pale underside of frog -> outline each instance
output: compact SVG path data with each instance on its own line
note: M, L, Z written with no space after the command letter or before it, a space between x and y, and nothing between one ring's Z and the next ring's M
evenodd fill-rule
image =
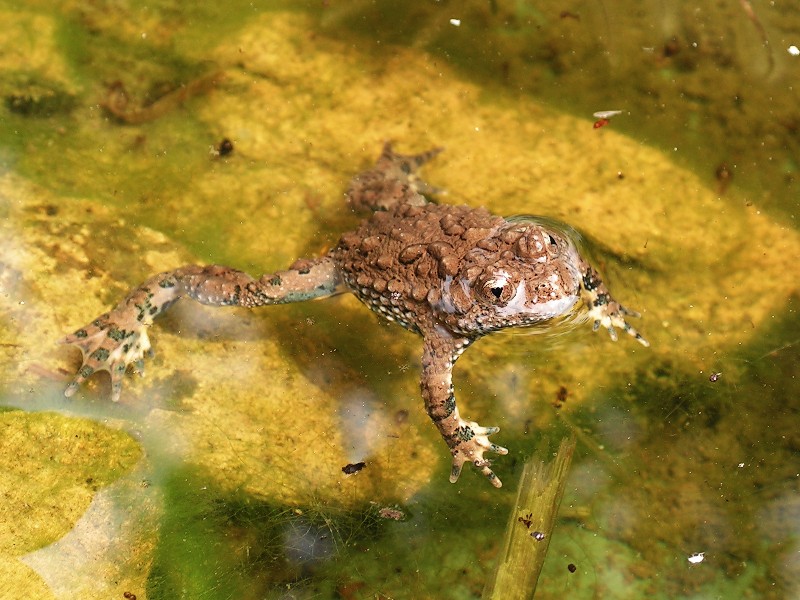
M374 168L355 177L346 193L352 209L375 212L355 230L342 236L337 246L319 258L297 260L289 269L255 278L231 267L188 265L153 276L133 291L116 307L62 340L75 345L83 352L83 363L64 393L71 397L86 378L103 369L111 373L112 400L117 401L128 364L143 372L143 358L151 353L147 330L155 318L184 295L206 305L254 307L322 298L349 291L374 311L423 337L421 389L427 412L452 452L451 482L456 482L466 461L472 463L496 488L502 485L483 453L507 454L507 449L490 442L488 436L500 430L462 419L453 393L452 366L468 346L484 335L507 327L544 325L579 312L597 328L605 327L615 341L617 326L647 347L648 343L625 319L636 314L617 303L567 231L541 219L504 219L483 209L430 203L424 195L436 192L416 175L418 167L440 152L440 148L415 155L399 155L387 142Z

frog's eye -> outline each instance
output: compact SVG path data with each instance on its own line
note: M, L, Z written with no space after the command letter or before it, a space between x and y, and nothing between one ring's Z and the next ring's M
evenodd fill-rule
M501 271L488 279L482 286L482 294L489 303L502 305L508 302L514 296L514 287L511 282L509 274Z
M559 242L557 237L550 233L546 232L544 234L544 239L547 245L547 253L552 257L557 257L560 251Z
M489 282L484 288L486 298L493 304L505 304L513 295L512 286L508 283L493 283Z

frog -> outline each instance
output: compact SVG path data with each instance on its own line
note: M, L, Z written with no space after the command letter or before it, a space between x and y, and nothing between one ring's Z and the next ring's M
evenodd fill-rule
M352 211L369 213L355 230L343 234L337 244L319 257L297 259L288 269L255 277L225 265L187 265L155 275L131 291L117 306L60 340L82 350L82 364L63 392L70 398L85 380L102 370L111 373L111 399L118 402L127 368L144 373L144 358L153 355L148 330L156 318L183 297L214 307L234 306L252 308L326 298L348 291L385 320L392 321L422 337L420 388L425 410L451 452L450 482L457 482L465 464L470 463L497 489L503 485L486 453L507 455L508 449L489 440L500 428L462 418L455 396L452 375L456 360L477 340L493 332L514 327L548 327L574 315L592 323L594 331L604 327L615 342L619 328L646 347L650 344L627 320L641 315L616 301L569 229L544 218L503 218L481 207L436 203L440 191L420 178L419 169L443 150L439 147L415 154L397 154L391 142L386 142L374 167L353 177L345 195Z

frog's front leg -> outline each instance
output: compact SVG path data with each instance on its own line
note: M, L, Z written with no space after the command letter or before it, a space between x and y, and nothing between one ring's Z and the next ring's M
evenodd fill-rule
M456 338L438 328L435 333L425 334L422 367L421 388L427 411L449 448L453 457L450 481L454 484L458 479L465 462L470 462L486 476L492 485L499 488L503 484L490 468L490 461L483 457L484 452L491 451L503 455L508 453L507 449L489 442L488 436L499 431L499 427L482 427L474 422L465 421L460 417L454 394L452 382L452 371L455 361L472 341L464 338Z
M589 316L593 321L593 328L596 332L602 325L607 329L612 340L617 341L616 327L620 327L644 346L649 346L649 342L632 326L626 321L625 317L640 317L639 313L626 308L614 300L597 272L587 263L583 263L581 270L582 274L581 283L581 295L584 302L589 309Z
M134 290L113 309L63 339L62 343L75 345L82 350L83 362L75 377L65 390L65 396L72 396L83 381L97 371L106 370L111 373L113 401L119 400L122 379L128 365L132 364L142 373L144 356L151 353L146 328L178 299L187 296L203 304L214 306L236 306L251 307L300 301L332 295L340 290L340 277L333 260L327 256L318 259L297 261L289 270L263 275L258 281L242 271L219 265L204 266L190 265L155 275Z

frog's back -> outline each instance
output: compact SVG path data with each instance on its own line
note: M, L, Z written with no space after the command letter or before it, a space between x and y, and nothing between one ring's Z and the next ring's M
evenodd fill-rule
M414 205L402 203L386 211L377 212L356 230L343 235L333 255L341 271L344 282L361 300L390 320L396 321L408 329L419 331L419 323L432 299L430 295L438 293L442 281L457 274L466 253L492 237L505 221L482 208L430 204Z

